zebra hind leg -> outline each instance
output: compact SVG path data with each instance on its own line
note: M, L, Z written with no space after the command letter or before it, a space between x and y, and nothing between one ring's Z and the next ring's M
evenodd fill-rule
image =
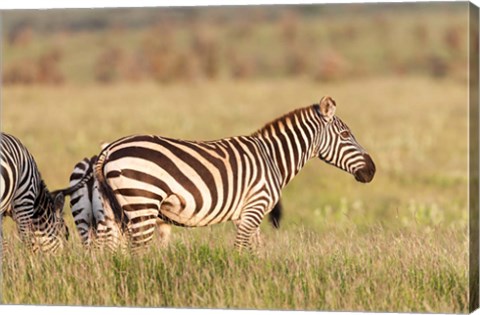
M95 214L95 247L100 249L109 251L114 252L120 249L123 251L125 250L125 243L123 237L123 233L121 229L120 224L115 221L115 218L109 204L106 204L105 211L96 211Z
M0 267L2 264L4 252L4 248L8 247L7 246L7 244L3 237L3 213L0 213Z
M110 252L114 252L120 248L122 244L119 229L114 222L108 220L106 221L102 220L97 223L96 231L94 241L94 247L102 250L106 250Z
M155 213L145 215L145 213L139 214L135 216L131 216L127 225L127 233L129 241L129 245L131 250L134 254L138 253L144 249L150 243L153 238L156 226L156 222L158 210L147 211ZM131 214L135 215L135 211Z
M0 268L2 263L3 259L6 255L11 255L13 251L13 244L5 239L3 232L3 221L5 220L5 216L9 216L9 212L5 212L1 213L0 211Z
M37 245L38 240L34 238L32 216L34 207L33 203L29 202L25 202L24 204L16 206L18 207L17 211L11 211L12 219L16 222L17 230L19 237L21 241L25 246L31 250L37 249L38 243ZM27 213L21 216L20 217L19 213Z

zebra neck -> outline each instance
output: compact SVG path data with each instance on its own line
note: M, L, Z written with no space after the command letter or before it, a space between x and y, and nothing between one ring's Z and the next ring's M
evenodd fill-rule
M279 171L273 172L278 174L278 181L281 187L285 187L315 154L316 150L316 145L320 128L314 116L309 107L307 107L290 113L268 124L254 134L261 139L265 146L265 149L270 158L272 163Z

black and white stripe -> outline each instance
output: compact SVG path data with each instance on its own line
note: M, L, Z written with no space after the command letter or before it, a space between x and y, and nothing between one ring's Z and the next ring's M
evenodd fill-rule
M97 183L93 176L93 166L97 158L95 155L90 158L85 158L76 164L70 178L70 187L80 187L70 192L70 204L73 218L78 232L83 245L87 246L94 245L97 247L113 250L117 249L121 242L121 232L116 222L115 222L113 213L110 207L104 208L101 201L98 188ZM84 185L80 184L84 181Z
M103 209L100 203L100 208L93 198L93 186L94 178L92 177L86 181L85 185L81 187L70 195L70 205L75 225L80 237L82 244L87 246L90 245L92 239L93 229L95 225L94 220L94 212L99 208ZM85 158L76 164L73 171L70 176L70 186L74 186L84 178L91 169L91 164L96 157L95 155L92 159Z
M269 123L252 135L203 142L179 140L156 136L138 135L122 138L112 143L102 150L94 169L95 176L99 183L103 199L111 204L116 218L128 232L131 245L135 248L151 241L158 217L165 223L188 227L206 226L232 220L237 223L236 248L251 248L254 237L265 214L270 212L279 199L282 190L302 168L309 159L317 157L350 173L360 182L370 182L375 174L375 166L371 158L357 142L346 125L335 114L336 105L331 97L323 97L320 103L293 111Z
M85 181L85 184L70 194L70 203L72 215L83 246L89 247L94 242L97 247L106 248L112 250L116 250L122 241L122 233L119 228L114 219L113 212L104 211L100 197L97 182L93 177L92 168L97 159L97 155L90 158L85 158L76 164L70 176L70 187L78 186L81 181ZM157 226L162 244L168 244L170 232L170 225L165 223L161 220L157 218ZM269 218L271 223L275 228L279 228L281 216L282 207L279 201L269 214Z
M16 223L21 239L35 251L40 250L50 252L56 251L62 244L61 240L68 238L68 229L63 219L63 210L64 196L61 191L50 193L41 177L40 173L33 157L26 148L17 138L5 133L1 133L1 175L0 192L1 196L0 207L0 217L6 214L12 217Z

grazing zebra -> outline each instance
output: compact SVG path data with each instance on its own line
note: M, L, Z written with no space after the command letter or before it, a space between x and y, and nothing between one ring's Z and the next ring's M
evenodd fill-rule
M28 246L32 246L33 251L55 252L61 245L61 237L68 239L68 229L63 219L63 213L64 195L62 191L50 193L42 179L34 158L17 138L5 133L0 134L1 149L0 218L6 215L11 216L16 223L20 237ZM0 230L4 230L0 224Z
M94 167L94 176L98 180L102 198L111 204L116 218L127 231L132 249L146 245L152 238L157 218L167 223L185 227L207 226L231 220L238 226L234 244L237 249L252 249L252 240L257 233L262 219L278 201L282 190L311 158L317 157L352 174L358 182L368 183L374 178L375 166L369 154L358 144L347 125L335 115L336 103L331 97L326 96L317 104L295 110L269 123L250 136L241 136L205 142L187 141L147 135L137 135L125 137L113 142L102 150Z
M116 249L121 243L121 232L116 224L113 212L109 211L105 212L102 205L97 184L93 177L93 166L97 159L97 155L90 158L85 158L76 164L70 176L70 187L78 186L81 181L85 181L85 185L72 192L70 198L70 205L75 224L82 243L86 247L90 246L93 240L101 247L106 247L111 250ZM269 214L269 218L271 223L275 228L279 228L282 208L279 201ZM163 244L165 245L169 242L170 226L157 218L157 224Z

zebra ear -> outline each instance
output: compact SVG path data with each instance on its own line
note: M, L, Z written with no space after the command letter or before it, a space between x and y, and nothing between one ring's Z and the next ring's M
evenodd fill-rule
M336 104L334 100L329 96L325 96L319 101L320 112L327 120L331 120L335 114L336 106Z

